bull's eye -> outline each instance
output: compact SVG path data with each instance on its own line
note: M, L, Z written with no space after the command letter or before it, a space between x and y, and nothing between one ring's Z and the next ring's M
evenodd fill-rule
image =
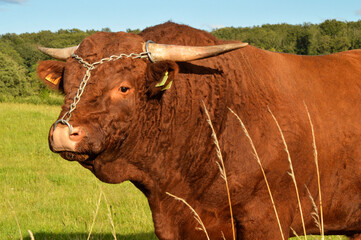
M129 87L127 87L121 86L123 87L119 87L121 88L119 89L122 93L126 93L129 89Z

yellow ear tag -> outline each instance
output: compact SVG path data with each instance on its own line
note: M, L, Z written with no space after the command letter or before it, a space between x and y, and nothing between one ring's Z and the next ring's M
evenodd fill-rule
M167 84L168 85L161 90L163 91L167 90L171 88L172 84L173 81L171 81Z
M163 87L165 84L168 78L168 71L166 71L164 76L161 82L158 83L154 86L157 87ZM168 83L167 87L169 85Z
M51 77L53 77L53 74L49 74L45 77L45 81L46 80L54 84L55 85L57 85L59 82L61 78L61 77L56 78L56 79Z

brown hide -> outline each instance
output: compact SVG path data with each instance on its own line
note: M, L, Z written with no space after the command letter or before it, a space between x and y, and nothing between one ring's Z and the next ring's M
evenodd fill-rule
M271 110L279 122L289 149L295 171L308 235L319 233L310 214L314 211L306 189L306 185L316 202L318 198L317 182L312 143L311 129L304 103L308 106L315 132L321 178L325 232L351 235L361 232L361 153L360 149L361 137L360 111L361 91L361 51L357 50L322 56L303 56L275 53L249 46L217 57L189 62L160 62L155 65L144 59L123 59L103 64L93 71L88 85L71 119L71 125L83 129L84 135L73 152L60 152L65 159L78 161L103 181L113 183L131 180L147 197L152 211L156 233L159 239L206 239L205 235L197 229L198 225L188 207L166 194L168 192L186 200L200 216L212 240L222 238L222 232L227 239L232 239L231 223L225 185L216 163L218 159L202 101L208 109L219 140L229 182L237 239L281 239L280 233L262 174L253 154L252 149L238 121L228 108L236 112L244 122L252 138L265 170L275 202L286 239L291 235L290 226L301 236L302 228L294 185L288 173L289 165L280 134L267 108ZM98 33L84 40L75 53L91 63L114 54L127 53L141 53L144 41L151 40L160 43L201 46L222 44L226 43L205 32L173 23L167 23L144 30L138 35L123 33ZM68 58L62 78L65 95L65 102L61 116L66 112L85 73L85 68L73 58ZM159 82L167 70L171 73L172 87L165 91L154 91L154 82ZM49 142L53 144L50 133ZM124 87L129 89L123 94Z

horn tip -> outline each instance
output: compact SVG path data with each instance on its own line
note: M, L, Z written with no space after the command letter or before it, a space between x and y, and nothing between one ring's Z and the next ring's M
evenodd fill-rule
M240 45L240 47L244 47L249 45L249 43L243 42L241 42Z
M45 48L39 45L36 46L36 47L39 51L43 52L45 49Z

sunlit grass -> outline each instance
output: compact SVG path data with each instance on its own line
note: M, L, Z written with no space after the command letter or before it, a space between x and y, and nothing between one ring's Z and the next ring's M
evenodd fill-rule
M86 239L92 222L97 201L101 187L107 199L114 223L114 229L119 239L156 239L150 212L146 198L129 181L122 184L112 185L102 183L93 176L90 172L74 162L69 162L50 152L47 141L48 130L53 121L57 118L60 108L59 106L0 103L0 192L0 239L19 239L19 231L11 208L8 203L10 203L17 217L22 234L25 239L30 239L28 229L34 234L35 239ZM109 211L104 200L99 207L99 212L92 231L92 239L115 239L112 235L113 230L109 220Z

